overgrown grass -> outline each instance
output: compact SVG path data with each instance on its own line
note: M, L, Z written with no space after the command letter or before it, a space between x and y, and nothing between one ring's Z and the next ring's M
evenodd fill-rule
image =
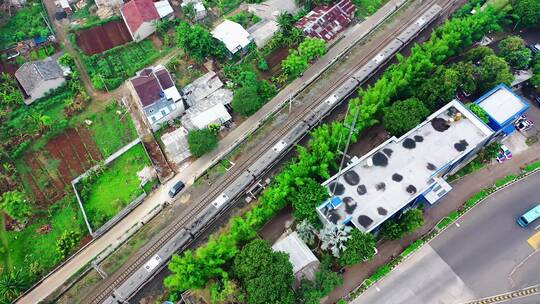
M31 281L35 281L45 274L58 264L62 260L62 256L56 250L56 243L60 236L65 231L75 231L79 233L80 239L86 232L80 211L73 196L67 196L56 203L24 229L20 231L10 231L5 234L8 245L10 258L13 268L22 270L29 275ZM42 232L38 232L40 228L42 228Z
M105 111L95 114L88 118L93 122L89 127L92 137L101 153L105 158L121 148L125 145L137 138L137 132L132 121L129 113L114 102L107 107Z
M357 8L356 16L362 19L369 16L373 14L389 0L353 0L352 2L354 3Z
M92 226L96 229L113 217L131 202L135 198L144 192L140 186L140 181L137 175L138 171L151 164L141 144L138 144L123 154L105 168L103 172L95 175L95 177L85 179L81 181L79 187L84 207L87 213Z

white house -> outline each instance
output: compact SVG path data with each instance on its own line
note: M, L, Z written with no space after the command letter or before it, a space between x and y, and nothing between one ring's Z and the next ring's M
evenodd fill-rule
M154 67L145 69L139 72L137 76L133 77L130 81L134 97L138 100L149 123L154 131L158 130L162 124L179 116L184 112L184 107L182 98L166 68L162 64Z
M232 55L233 55L240 51L243 55L248 51L248 45L253 42L253 37L239 24L235 22L229 20L225 20L215 28L212 32L213 37L223 42L226 47Z
M201 20L205 18L207 14L206 7L205 9L204 5L201 0L184 0L181 5L182 8L184 8L190 4L192 4L195 11L195 20Z

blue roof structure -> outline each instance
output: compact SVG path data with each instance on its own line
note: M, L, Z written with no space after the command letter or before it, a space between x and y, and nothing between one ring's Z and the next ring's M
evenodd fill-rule
M495 131L504 129L514 122L521 115L528 110L529 106L522 98L514 93L510 88L503 84L500 84L494 88L474 102L484 109L490 118L489 126Z

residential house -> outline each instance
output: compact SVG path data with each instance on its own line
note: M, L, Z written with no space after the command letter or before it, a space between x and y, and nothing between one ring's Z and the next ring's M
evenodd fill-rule
M141 106L144 113L153 131L157 131L163 123L167 122L181 115L184 111L183 101L181 95L177 89L171 76L164 66L160 65L154 67L144 69L138 73L138 75L130 79L131 87L134 96Z
M184 0L181 5L182 9L191 4L192 4L195 11L195 19L196 21L204 19L207 15L207 12L202 1L200 0Z
M198 78L191 83L185 86L182 90L184 98L188 107L194 106L197 102L209 96L213 93L219 89L223 87L223 83L215 72L211 71Z
M349 25L354 18L356 8L350 0L342 0L332 5L318 6L297 22L295 26L303 30L307 35L311 37L324 39L326 41L333 39L337 34Z
M204 102L201 102L189 108L182 117L182 125L189 131L199 129L203 129L209 126L210 124L227 125L232 121L232 117L223 104L219 100L213 99L205 99Z
M486 111L490 122L486 124L458 100L454 100L444 106L415 128L399 138L393 137L360 158L356 158L338 173L323 183L332 197L316 208L320 218L326 224L349 224L364 232L377 232L387 219L398 218L409 209L422 204L430 206L440 203L445 195L452 190L452 186L444 180L450 175L454 174L473 159L481 149L496 141L500 140L515 131L514 123L530 106L505 85L499 85L475 102Z
M69 68L62 67L58 62L58 59L63 53L58 53L43 60L26 62L15 72L15 76L23 91L25 98L24 102L29 105L37 99L42 97L49 91L60 87L66 80L65 76L67 76L70 72Z
M262 19L261 21L253 25L249 28L247 30L253 38L258 48L263 48L266 44L274 35L279 29L277 21L278 16L283 13L290 13L293 15L297 14L301 9L295 1L285 0L267 0L261 3L253 3L247 4L248 8L248 11L256 15Z
M247 53L248 47L253 41L253 37L239 24L235 22L229 20L225 20L215 28L212 32L213 37L223 42L226 47L232 56L233 55L239 52L243 54Z
M123 19L134 41L141 41L156 31L156 22L161 19L172 18L173 16L173 10L168 1L166 0L155 2L151 0L131 0L131 1L123 5L120 11Z

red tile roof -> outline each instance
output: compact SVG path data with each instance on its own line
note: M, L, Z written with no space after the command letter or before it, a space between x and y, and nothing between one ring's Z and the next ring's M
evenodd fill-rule
M296 23L296 27L304 30L305 33L311 37L320 38L328 41L335 37L338 33L348 26L349 23L354 19L354 15L356 11L356 8L350 0L342 0L331 6L320 6L316 7L304 17Z
M125 4L121 9L123 15L126 21L128 27L132 33L136 32L139 28L144 22L148 22L161 19L158 12L152 0L132 0Z
M169 73L166 69L161 69L155 72L151 69L145 69L140 72L138 77L133 78L131 81L144 108L145 107L154 103L162 97L161 94L164 90L173 86L174 84L171 77Z

